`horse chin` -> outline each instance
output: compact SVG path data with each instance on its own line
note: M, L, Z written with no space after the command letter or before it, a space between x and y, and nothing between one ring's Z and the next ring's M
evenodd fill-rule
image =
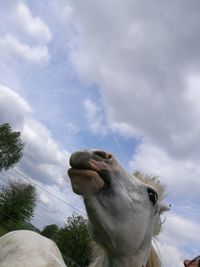
M96 193L101 190L100 189L104 187L104 181L96 171L91 170L87 170L71 168L68 170L68 174L70 178L73 192L79 195L88 196Z

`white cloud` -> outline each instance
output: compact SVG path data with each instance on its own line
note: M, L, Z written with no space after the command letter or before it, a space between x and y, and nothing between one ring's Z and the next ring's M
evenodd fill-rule
M31 47L26 44L21 42L13 36L9 35L7 35L3 37L0 37L0 56L8 59L13 60L13 58L18 58L19 60L23 59L34 63L38 63L48 61L49 58L48 49L46 46L35 46Z
M12 4L8 2L3 3L0 11L0 15L2 19L2 23L0 31L0 56L3 60L8 59L11 61L18 59L18 61L24 60L29 62L36 63L47 62L50 56L48 49L48 43L52 40L53 36L48 26L42 19L37 16L33 15L28 5L23 1L16 1Z
M51 136L50 131L42 124L38 121L33 118L29 104L19 95L8 88L0 85L0 119L1 123L9 122L13 128L21 131L21 136L24 143L25 141L25 147L23 152L24 156L17 166L27 175L31 175L33 178L42 182L45 184L53 183L61 185L62 181L67 169L68 164L69 152L62 150Z
M22 130L22 138L25 143L24 156L22 160L19 165L27 175L31 175L34 179L39 180L45 184L53 183L60 184L67 170L69 156L69 152L60 149L56 142L52 138L50 132L39 122L29 117L25 122L24 126Z
M160 256L162 264L163 267L183 267L183 261L185 258L182 252L175 247L176 246L165 244L159 244L159 248Z
M192 246L198 245L200 241L200 236L196 233L200 233L200 226L198 222L194 222L189 219L171 212L170 211L168 215L167 213L167 219L165 224L164 225L164 230L161 236L161 238L162 242L168 244L173 244L175 247L180 248L185 246L189 243L192 251Z
M13 5L10 12L8 16L9 20L13 23L15 29L19 30L24 36L24 34L30 37L35 41L42 43L46 43L50 41L52 38L52 34L49 28L45 22L37 16L33 16L33 15L27 4L23 1L19 1Z
M139 137L141 136L139 134L131 125L124 122L114 122L110 121L110 125L111 129L115 131L120 133L122 136L129 137L133 137L133 136L138 138Z
M89 99L85 99L84 103L84 107L86 112L86 117L90 126L91 129L93 133L102 135L106 134L106 133L108 129L104 120L102 110L100 106L97 106L97 104L91 100Z
M50 204L49 203L49 198L43 193L41 193L39 197L39 199L41 202L42 203L46 205Z
M152 144L148 142L143 142L137 149L135 154L130 162L130 166L132 170L139 170L145 173L156 175L160 176L162 181L166 186L167 190L167 194L171 197L176 197L180 196L184 198L186 196L192 198L199 198L200 179L199 181L200 173L200 163L199 159L194 160L186 159L179 159L173 158L162 148Z
M18 127L18 125L23 125L25 117L27 114L31 114L32 112L30 105L20 96L16 93L8 88L2 85L0 85L0 111L1 109L0 116L0 120L1 124L9 121L10 123L16 127Z
M194 222L184 217L171 212L169 212L166 220L163 226L164 229L159 238L159 241L157 241L157 245L159 249L161 255L161 259L163 264L162 266L170 266L174 267L183 266L183 259L191 259L199 252L194 248L198 247L199 241L200 243L200 238L198 234L197 234L200 230L200 226L198 222Z
M29 142L32 146L30 150L30 157L36 161L36 160L41 161L44 163L57 164L57 163L65 161L66 157L61 150L58 149L58 145L56 143L52 138L50 132L44 125L37 121L32 118L28 117L25 121L22 134L24 138L25 142ZM39 155L40 155L39 160L38 157ZM26 152L29 153L29 151Z

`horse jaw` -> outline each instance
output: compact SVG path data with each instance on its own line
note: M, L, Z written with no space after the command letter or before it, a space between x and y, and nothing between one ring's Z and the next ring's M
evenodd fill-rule
M141 205L144 203L144 199L137 193L133 194L129 192L123 187L118 187L112 198L101 192L95 195L84 197L85 204L89 220L89 224L88 226L91 237L105 251L104 258L99 259L99 261L104 261L103 265L96 264L90 266L122 266L127 267L131 266L138 267L145 266L149 255L153 233L154 225L158 215L154 215L154 211L150 209L148 213L146 210L146 205ZM140 182L137 181L131 185L136 189L138 186L138 191L143 191ZM121 197L117 194L118 190L122 193ZM130 181L134 179L131 176ZM130 184L127 188L131 188Z

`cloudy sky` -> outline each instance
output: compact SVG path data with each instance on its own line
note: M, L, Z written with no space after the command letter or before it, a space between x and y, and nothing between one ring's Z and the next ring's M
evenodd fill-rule
M173 205L171 211L165 215L166 219L158 244L163 260L163 267L181 267L183 258L196 256L200 250L200 194L200 121L200 56L199 52L200 42L199 34L200 28L200 2L184 0L180 1L116 0L104 1L85 0L19 1L1 0L0 7L0 123L9 122L14 129L21 131L25 146L23 158L13 171L1 173L0 178L3 184L9 176L24 179L16 171L32 179L39 185L38 190L40 200L33 223L41 228L46 224L56 223L63 226L66 217L75 212L67 203L85 214L81 199L72 193L67 175L68 161L71 152L82 149L96 147L113 152L128 171L140 170L148 174L158 175L166 187L166 203ZM65 201L64 203L52 196L48 192Z

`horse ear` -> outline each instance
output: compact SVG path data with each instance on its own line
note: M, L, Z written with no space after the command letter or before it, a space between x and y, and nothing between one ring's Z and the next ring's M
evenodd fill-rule
M169 205L162 204L160 209L160 213L162 213L166 211L169 211L171 208L171 204Z

